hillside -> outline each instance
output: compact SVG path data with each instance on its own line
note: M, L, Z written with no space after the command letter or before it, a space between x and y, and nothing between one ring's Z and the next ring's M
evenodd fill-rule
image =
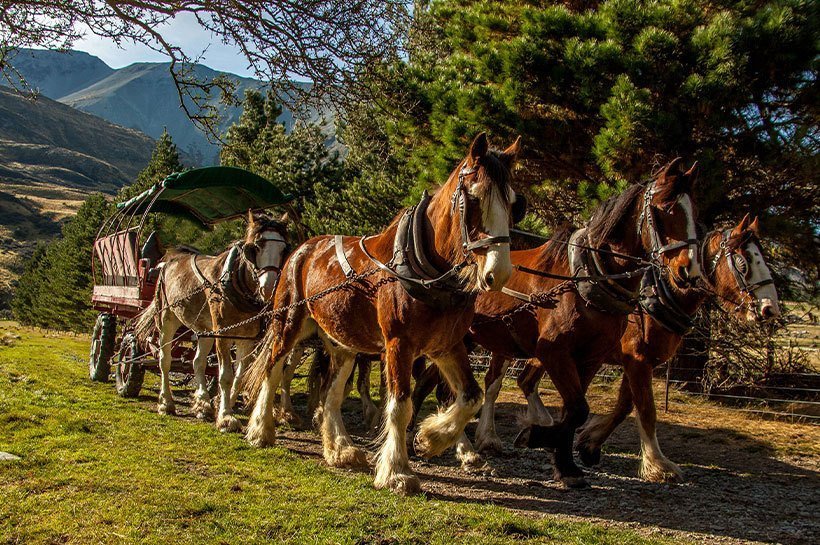
M34 100L28 99L6 87L0 87L0 156L5 167L0 174L0 181L29 180L44 183L58 183L62 180L66 186L75 188L113 190L132 180L150 158L154 143L149 137L134 130L124 128L42 96Z
M78 51L59 52L47 50L39 50L23 49L14 54L13 61L16 68L23 76L28 87L44 96L55 99L79 90L110 75L114 70L98 58L87 53ZM20 84L19 79L10 74L12 80Z
M169 64L140 62L118 69L109 67L99 59L85 53L71 51L66 53L38 50L22 50L16 58L17 67L30 86L39 90L43 95L78 109L103 118L113 123L138 130L156 139L164 130L168 131L181 151L187 155L187 163L197 165L218 164L219 145L211 142L188 118L180 106L178 92L171 77ZM196 65L193 70L198 79L209 81L218 76L228 76L237 84L236 96L242 98L246 89L261 89L266 86L259 80L216 71L204 65ZM242 108L234 106L227 107L219 103L220 97L215 95L210 102L218 107L223 118L219 128L222 133L239 118ZM330 121L334 118L330 113L311 111L307 115L310 122ZM288 128L293 127L294 119L292 112L285 107L278 120ZM335 130L331 122L325 127L329 135ZM334 145L334 138L329 138L329 145Z

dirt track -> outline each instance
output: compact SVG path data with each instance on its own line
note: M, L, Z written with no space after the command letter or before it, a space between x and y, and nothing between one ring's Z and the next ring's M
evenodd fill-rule
M601 466L588 471L589 489L567 491L551 479L552 472L547 452L507 448L503 456L488 457L492 475L468 474L459 467L451 451L429 462L413 457L413 468L421 477L423 489L430 497L450 501L488 501L534 516L547 515L595 521L607 525L625 525L642 533L709 543L747 543L751 542L816 544L820 542L820 461L816 455L779 455L769 442L751 434L720 427L720 420L690 425L693 414L679 406L671 414L660 415L659 438L666 455L682 467L688 481L679 485L645 483L638 478L639 448L634 421L630 418L614 435L605 449ZM517 433L516 415L523 410L517 392L503 391L498 407L498 433L508 446ZM280 429L278 441L290 450L321 462L321 442L315 432ZM372 440L366 436L358 400L348 400L343 410L349 430L359 445L368 446ZM820 441L820 427L766 422L759 427L785 426L792 440L814 442ZM297 410L304 410L304 396L295 396ZM555 407L556 401L544 395L547 406ZM476 424L471 424L467 431L471 437ZM185 414L185 400L177 408Z

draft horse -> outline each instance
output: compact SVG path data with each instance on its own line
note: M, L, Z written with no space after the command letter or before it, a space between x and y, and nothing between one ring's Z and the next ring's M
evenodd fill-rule
M287 227L284 220L275 220L266 215L249 211L245 237L217 256L204 255L192 248L184 247L168 250L161 261L161 270L154 299L138 319L136 330L138 337L144 341L156 330L159 334L157 341L160 348L161 389L159 395L158 410L159 414L175 414L175 406L170 385L170 373L172 361L172 342L181 326L196 332L213 332L250 319L259 314L278 281L281 267L288 250ZM259 339L262 326L260 318L215 337L199 336L193 362L195 390L193 409L199 419L213 418L213 409L207 387L205 372L208 354L215 345L219 365L219 382L220 398L216 425L222 431L239 431L241 427L233 412L240 381L249 356ZM236 350L235 366L230 352L234 345Z
M671 282L670 290L673 303L681 312L680 319L665 319L663 314L644 319L640 314L631 314L619 351L612 360L625 368L616 405L609 414L593 416L581 432L576 448L584 465L595 465L600 462L601 447L632 410L636 409L642 456L640 474L643 479L656 482L679 481L684 477L680 469L662 453L656 436L656 412L651 381L653 368L670 360L676 353L697 309L711 296L738 319L763 322L775 319L780 313L778 296L760 246L758 219L750 222L747 214L740 223L732 228L707 234L702 242L701 263L703 268L702 289L686 289ZM526 379L521 385L526 395L537 387L539 373L524 373Z
M367 463L364 451L354 446L342 422L340 407L356 353L384 354L387 391L374 485L404 494L418 493L421 484L410 468L405 436L412 413L411 392L411 365L416 358L425 354L435 363L455 395L454 403L446 410L423 421L415 438L416 452L425 457L435 456L454 444L482 403L483 394L471 372L463 339L471 323L476 292L500 290L511 274L509 242L510 213L515 194L510 186L511 170L519 150L519 140L502 152L491 149L483 132L472 143L466 156L432 197L425 195L418 205L400 214L381 234L368 237L319 236L300 245L284 264L283 277L274 294L273 308L285 310L274 315L266 337L270 352L255 360L249 370L247 391L256 401L246 433L249 443L260 447L274 443L273 395L279 383L286 358L297 343L317 334L331 355L331 377L324 400L321 430L325 460L332 466L363 466Z
M599 208L584 228L560 232L549 242L535 249L511 252L516 269L504 293L481 294L477 299L475 320L470 330L473 339L492 353L491 369L484 382L492 397L496 397L508 360L512 358L531 358L536 367L547 372L562 398L563 404L560 421L553 423L551 418L525 428L516 441L518 445L554 449L554 478L569 487L586 486L582 470L574 463L572 447L576 429L586 421L590 410L585 398L588 385L600 367L617 349L629 315L636 305L642 276L650 267L665 271L682 284L694 282L700 275L695 224L695 211L689 192L695 177L695 166L684 173L678 158L665 168L649 184L634 184ZM480 449L497 440L492 424L493 403L485 406L475 439Z

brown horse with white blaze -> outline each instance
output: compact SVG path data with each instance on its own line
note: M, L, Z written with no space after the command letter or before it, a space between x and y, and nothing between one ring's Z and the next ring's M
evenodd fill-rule
M695 281L700 274L694 218L695 213L689 192L696 173L694 167L683 173L680 159L675 159L647 185L634 184L599 208L584 229L558 234L553 240L538 248L511 253L516 269L507 287L519 295L483 294L476 301L476 318L471 330L473 339L493 354L492 368L502 372L486 377L487 390L494 389L503 376L504 360L529 356L536 365L548 373L563 400L562 417L558 423L533 424L522 432L517 444L554 449L554 477L568 486L586 486L582 472L573 461L572 448L575 430L586 421L589 411L585 396L589 380L618 347L628 316L635 304L643 269L649 259L651 266L666 269L682 283ZM477 439L481 446L490 430L480 424ZM593 281L581 281L585 277L592 277Z
M617 403L610 413L592 417L580 434L577 447L581 459L587 466L600 463L601 447L634 408L638 414L637 423L641 441L642 460L640 474L643 479L656 482L683 480L682 470L662 453L656 436L656 412L652 388L652 369L670 360L678 350L683 337L683 331L673 331L656 320L634 314L629 319L627 329L621 340L621 350L612 361L625 367ZM764 322L776 318L780 313L777 293L759 243L759 225L757 219L750 222L748 215L737 226L723 231L714 231L706 235L702 243L701 259L705 289L682 289L675 284L671 285L677 303L684 312L692 315L711 295L739 320ZM521 387L526 392L537 389L538 375L531 374Z
M433 197L425 197L418 206L398 216L384 232L368 238L319 236L299 246L287 261L274 296L273 308L283 310L275 314L268 332L269 352L255 361L248 376L248 394L257 400L246 432L250 444L261 446L274 443L273 394L280 380L285 359L296 344L318 333L331 356L331 377L323 405L322 431L325 460L332 466L366 465L365 453L353 445L339 412L356 353L384 354L387 389L380 449L376 463L375 486L407 494L419 491L419 481L410 468L405 435L412 414L411 391L411 367L415 358L425 354L436 364L455 394L455 402L446 410L423 421L415 439L417 453L433 457L453 445L482 403L482 392L472 374L463 340L471 323L476 292L501 289L511 274L509 243L510 212L514 194L509 184L510 173L519 150L519 141L503 151L491 150L483 133L474 140L467 155ZM426 263L417 268L440 272L440 277L423 281L398 275L396 269L407 263L395 256L405 254L398 243L411 216L416 257L423 253Z

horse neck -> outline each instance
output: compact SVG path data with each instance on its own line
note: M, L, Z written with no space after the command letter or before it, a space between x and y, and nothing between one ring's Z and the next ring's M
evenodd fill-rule
M433 196L426 212L428 223L425 227L426 247L429 251L428 259L437 267L442 269L448 268L462 259L462 248L461 219L453 209L452 200L456 182L455 176L451 176L447 183Z
M611 251L645 260L648 256L644 241L644 228L641 229L641 235L638 234L638 224L642 205L643 193L640 193L630 209L629 218L621 224L623 232L622 237L610 237L610 239L597 244L598 248L608 246ZM619 274L637 269L639 266L634 260L626 259L601 253L600 257L608 274ZM640 277L618 281L625 289L636 290L640 283Z

